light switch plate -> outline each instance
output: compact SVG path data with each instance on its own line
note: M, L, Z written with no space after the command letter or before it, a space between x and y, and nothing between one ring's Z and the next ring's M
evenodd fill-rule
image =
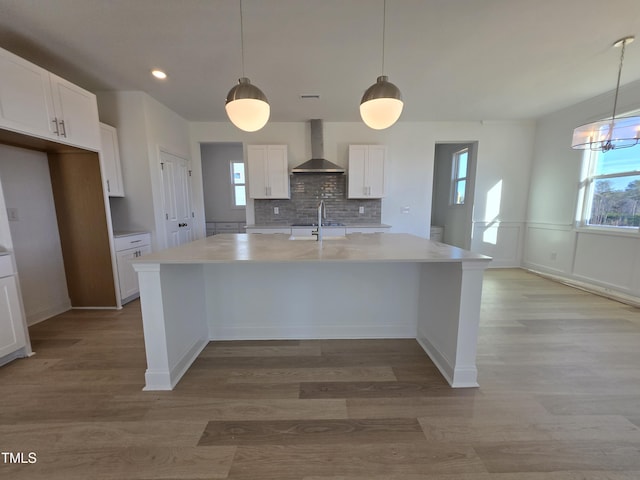
M7 212L9 221L18 221L19 219L18 212L17 208L7 208Z

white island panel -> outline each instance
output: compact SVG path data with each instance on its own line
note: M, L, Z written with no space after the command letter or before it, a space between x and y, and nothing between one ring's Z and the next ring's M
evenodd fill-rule
M418 265L411 263L389 264L366 263L352 264L333 262L317 264L288 264L276 263L231 265L227 264L205 265L208 306L208 325L212 340L348 338L415 338L420 277Z

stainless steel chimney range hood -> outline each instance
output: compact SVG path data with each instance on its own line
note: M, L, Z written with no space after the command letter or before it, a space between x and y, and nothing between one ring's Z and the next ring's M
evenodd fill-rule
M312 158L296 167L291 170L291 174L345 174L345 169L334 163L324 158L323 125L322 120L318 119L310 120Z

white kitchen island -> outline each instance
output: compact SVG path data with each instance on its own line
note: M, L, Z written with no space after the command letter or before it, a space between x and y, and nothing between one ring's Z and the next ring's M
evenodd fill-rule
M145 390L171 390L210 340L230 340L352 338L416 338L452 387L477 387L476 352L483 274L491 258L407 234L380 234L356 234L316 241L290 239L288 235L218 235L141 257L133 263L139 279L147 364Z

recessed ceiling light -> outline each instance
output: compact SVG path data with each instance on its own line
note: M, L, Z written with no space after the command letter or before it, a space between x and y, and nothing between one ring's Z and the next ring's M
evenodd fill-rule
M151 71L152 75L158 79L165 79L167 78L167 74L163 71L158 69L155 69Z

